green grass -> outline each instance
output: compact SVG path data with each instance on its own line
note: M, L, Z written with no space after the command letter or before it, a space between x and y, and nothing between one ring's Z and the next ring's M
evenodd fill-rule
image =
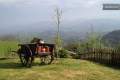
M56 60L50 65L39 65L39 59L36 60L32 67L33 68L26 68L21 66L19 60L20 59L10 59L8 60L1 60L0 63L0 80L120 80L120 70L115 69L97 64L87 61L82 60L68 59L62 59Z
M16 50L17 48L18 42L16 41L0 41L0 57L5 57L6 54L11 53L8 51L12 50Z

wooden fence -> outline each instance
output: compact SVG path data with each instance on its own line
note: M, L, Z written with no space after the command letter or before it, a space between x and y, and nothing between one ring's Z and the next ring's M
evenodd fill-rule
M101 63L113 65L119 65L120 67L120 50L116 49L106 48L103 49L99 48L101 49L91 48L93 49L89 49L86 53L80 55L81 60L82 59L89 60Z

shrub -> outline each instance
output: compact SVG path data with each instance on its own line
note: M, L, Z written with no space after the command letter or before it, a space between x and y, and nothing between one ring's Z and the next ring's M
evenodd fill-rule
M69 56L69 54L67 50L63 49L62 48L59 52L59 57L62 58L68 58Z

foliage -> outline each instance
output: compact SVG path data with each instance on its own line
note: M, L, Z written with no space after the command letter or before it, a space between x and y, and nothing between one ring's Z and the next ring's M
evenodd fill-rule
M60 50L59 51L59 57L62 58L68 58L69 56L69 54L67 50L63 49L62 49Z
M104 47L104 45L101 38L102 38L102 36L95 32L91 32L93 33L89 33L86 41L86 47L91 48L97 48Z
M62 47L62 39L59 34L56 38L55 36L55 39L56 49L58 49L58 52Z
M115 46L117 47L113 47L119 50L117 51L120 51L120 43Z
M100 48L105 47L101 39L101 36L97 33L89 33L85 39L83 40L78 41L74 42L72 42L66 45L65 47L66 49L77 53L78 55L76 56L79 56L79 54L82 54L86 52L91 48Z

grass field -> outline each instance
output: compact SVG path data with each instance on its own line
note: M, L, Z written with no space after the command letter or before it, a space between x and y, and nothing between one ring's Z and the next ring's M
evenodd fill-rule
M50 65L39 65L39 59L36 60L32 67L33 68L26 68L21 66L19 60L20 59L10 59L6 60L1 60L0 63L0 80L120 80L120 70L115 69L97 64L87 61L82 60L68 59L60 59L56 61L55 61Z
M17 48L18 42L16 41L0 41L0 58L3 57L4 57L11 52L8 51L12 50L16 50Z

